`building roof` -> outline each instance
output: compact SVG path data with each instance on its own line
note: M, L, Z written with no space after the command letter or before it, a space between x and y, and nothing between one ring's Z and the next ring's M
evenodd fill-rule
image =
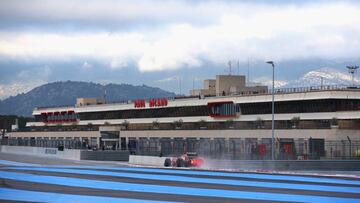
M306 100L329 99L360 99L360 89L337 88L333 87L328 89L306 88L298 88L280 89L275 92L275 101L293 101ZM173 98L167 99L167 106L155 107L149 107L149 100L145 101L146 105L146 108L162 108L173 107L196 106L206 105L211 102L231 101L235 103L247 103L270 102L272 101L272 96L270 92L265 94L251 95L238 95L210 97L201 98L197 97ZM110 111L139 109L134 106L134 101L129 102L98 104L83 106L62 107L40 108L35 108L32 115L39 115L44 112L66 111L71 110L75 111L77 113L89 112Z

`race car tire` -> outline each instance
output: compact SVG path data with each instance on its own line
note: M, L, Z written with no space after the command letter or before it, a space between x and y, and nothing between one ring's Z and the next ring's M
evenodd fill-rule
M184 166L186 167L190 167L191 165L191 160L186 160L188 161L184 161Z
M164 166L166 167L170 167L171 165L171 159L170 158L166 158L164 162Z
M184 160L180 158L178 158L176 162L178 168L179 167L184 167Z

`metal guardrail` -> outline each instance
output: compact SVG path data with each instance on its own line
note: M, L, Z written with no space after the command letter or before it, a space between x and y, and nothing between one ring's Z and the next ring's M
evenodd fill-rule
M191 139L149 138L142 138L137 140L131 139L126 145L112 149L111 151L117 151L114 149L128 150L130 154L160 156L177 156L187 152L195 152L200 156L216 159L251 160L267 160L271 159L271 144L270 139L254 139L248 138L224 139L220 138L212 139ZM303 139L276 139L275 148L276 160L313 160L322 159L331 160L339 159L343 160L356 159L360 159L360 140L337 140L311 139L307 140ZM75 149L105 150L101 146L91 145L87 142L83 142L73 139L58 139L54 140L44 139L0 139L0 145L19 146L26 146L50 148Z
M216 159L243 160L271 160L271 143L262 140L246 139L216 139L212 140L208 139L201 140L189 139L141 139L129 146L129 150L134 154L142 155L163 156L178 156L185 152L195 152L200 156ZM354 141L350 142L346 140L340 141L335 141L327 140L322 142L318 140L312 141L311 140L296 140L293 142L277 140L275 145L276 159L279 160L317 160L321 159L336 160L340 159L341 160L360 160L360 141Z
M284 93L301 93L319 91L325 91L344 90L355 90L360 91L360 84L359 86L355 86L337 85L326 85L322 86L316 86L304 87L300 87L278 88L274 89L274 94L275 93L277 94ZM269 89L269 93L270 95L273 91L272 89Z

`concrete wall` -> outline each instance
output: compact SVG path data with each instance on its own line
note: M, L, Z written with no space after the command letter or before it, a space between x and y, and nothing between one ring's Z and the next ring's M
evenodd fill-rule
M21 146L6 146L2 145L1 147L0 145L0 151L5 153L20 154L27 155L31 155L43 157L48 157L66 159L76 160L80 160L80 158L81 150L69 149L64 149L64 151L59 151L58 149L54 148L31 147Z
M101 104L105 104L105 98L100 97L98 98L77 98L76 102L76 106L83 106L92 105Z
M223 169L246 170L294 170L292 171L315 170L335 171L342 170L360 170L360 160L294 160L278 160L274 161L270 160L204 160L203 168L208 169ZM131 164L139 165L154 166L163 167L166 157L146 156L130 155L129 162Z
M129 159L129 163L131 164L138 165L157 166L161 167L164 166L165 159L168 157L164 157L148 156L130 155Z
M193 90L190 90L190 95L192 96L207 95L205 96L211 95L215 95L216 93L214 89L208 90L210 89L197 89Z
M129 161L129 151L81 151L81 160L89 160L108 161Z
M239 90L244 88L245 86L245 76L241 75L217 75L216 78L216 94L218 95L222 95L223 90L227 96L230 92L230 88L232 87L236 87L236 90Z
M239 92L237 93L242 92L246 92L244 93L248 92L249 95L249 91L250 93L251 91L250 95L251 94L254 92L262 93L263 94L268 92L268 87L266 86L255 86L251 87L245 87L242 89L236 92Z
M214 79L206 79L208 80L204 80L204 87L202 88L215 91L216 89L216 80Z
M70 149L64 149L64 151L60 151L56 148L29 147L23 146L10 146L0 145L0 152L15 154L25 155L29 155L41 157L55 158L75 160L88 160L111 161L129 161L129 151L89 151Z
M191 96L206 95L208 96L209 95L215 96L216 94L216 80L212 79L206 79L208 80L204 80L204 85L203 89L196 89L190 90L190 94Z

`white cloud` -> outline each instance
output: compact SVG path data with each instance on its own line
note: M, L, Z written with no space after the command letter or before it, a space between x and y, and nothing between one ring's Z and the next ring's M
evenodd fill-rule
M164 83L173 81L178 80L179 80L179 78L175 76L171 76L173 77L169 77L157 80L154 82Z
M272 79L267 77L259 77L261 78L256 78L254 81L255 84L260 85L265 85L269 87L270 88L272 88ZM274 83L274 87L276 88L280 88L286 86L288 83L288 81L282 80L275 80Z
M85 7L80 10L80 1L57 8L54 3L45 3L48 10L43 10L35 5L29 5L31 9L27 9L23 15L35 14L35 16L48 15L58 20L76 20L89 18L93 20L115 19L114 21L130 21L134 19L147 23L146 17L153 21L160 20L166 22L153 28L132 28L130 32L125 30L93 32L76 32L72 34L31 32L24 31L17 33L10 31L0 31L0 55L16 58L63 60L80 57L89 57L108 63L110 68L120 68L136 63L141 72L175 69L183 67L197 67L202 65L203 59L222 64L230 58L237 58L245 62L249 56L256 59L267 60L267 59L278 60L308 57L323 57L327 58L350 57L359 57L360 49L360 4L355 4L338 2L324 4L284 5L251 4L205 1L195 4L184 1L157 1L149 3L148 1L124 2L113 1L98 5L93 0ZM78 12L70 12L69 16L63 14L73 9ZM197 23L196 18L200 18L203 24ZM94 11L99 11L97 16ZM183 23L180 16L184 17Z
M87 69L91 69L93 67L92 64L91 64L86 61L85 61L82 66L82 68Z

